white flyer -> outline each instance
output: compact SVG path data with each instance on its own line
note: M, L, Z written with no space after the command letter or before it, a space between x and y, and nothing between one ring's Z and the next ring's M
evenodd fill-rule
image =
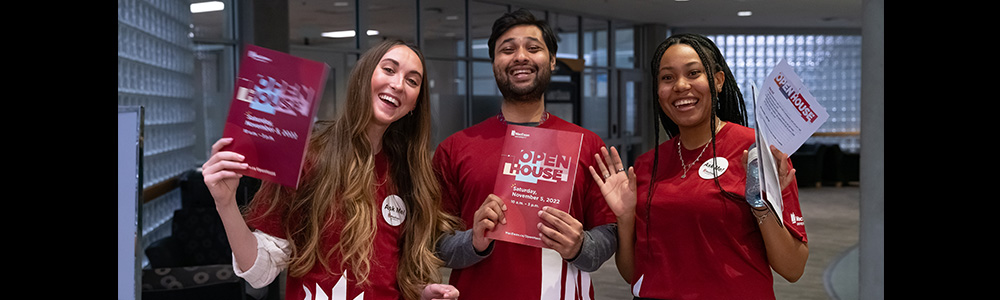
M782 152L790 156L828 119L829 115L824 107L820 105L802 82L800 78L783 59L774 68L764 82L763 87L759 92L753 87L754 112L756 127L756 140L759 163L760 194L778 217L779 224L783 224L783 205L776 161L770 151L771 144Z
M785 60L781 60L766 79L758 96L755 100L755 119L757 126L757 133L765 135L767 140L781 151L789 155L793 153L828 119L829 115L824 107L817 102L815 98L803 84L800 78L788 64Z

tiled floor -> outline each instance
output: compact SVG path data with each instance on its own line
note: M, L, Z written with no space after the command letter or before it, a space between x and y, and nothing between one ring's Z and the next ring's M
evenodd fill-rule
M844 187L800 188L800 202L806 222L806 230L809 240L810 255L803 277L796 283L789 283L776 274L774 288L778 299L794 299L798 300L821 299L836 299L828 293L824 279L824 274L830 265L840 258L858 242L860 189L854 185ZM599 271L592 273L597 299L631 299L630 288L619 275L612 257ZM839 299L853 299L842 295ZM853 274L847 274L848 278Z
M837 299L841 300L856 299L857 295L846 295L842 293L835 298L827 289L828 281L824 278L830 266L846 255L858 243L860 190L856 185L843 187L800 188L800 203L806 223L806 229L809 240L810 255L803 276L795 283L789 283L776 274L774 287L777 299L814 300ZM597 271L592 274L596 299L631 299L630 286L619 276L613 257ZM846 286L833 290L857 292L856 287L857 273L841 272L831 281L834 286L846 282ZM444 270L446 278L449 272Z

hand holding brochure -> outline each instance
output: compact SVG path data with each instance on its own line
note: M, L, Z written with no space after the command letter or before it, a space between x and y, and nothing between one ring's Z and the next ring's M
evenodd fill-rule
M222 137L233 137L233 142L223 150L235 152L245 156L245 161L250 167L243 175L276 182L292 188L297 187L305 154L306 146L329 69L326 64L295 57L288 54L255 46L249 44L241 64L229 113Z
M752 91L756 126L756 153L749 154L759 159L759 172L760 192L769 208L773 210L778 218L779 223L783 224L781 188L778 181L777 163L771 153L770 146L774 145L777 149L786 154L791 155L829 118L825 108L818 103L815 98L802 83L800 78L786 62L782 59L765 80L762 91Z
M569 213L583 137L582 133L555 130L542 128L508 125L507 132L501 154L501 161L493 193L500 197L508 207L505 214L506 224L500 224L487 233L487 237L500 240L538 247L545 247L540 238L537 226L541 221L538 215L540 209L546 205Z

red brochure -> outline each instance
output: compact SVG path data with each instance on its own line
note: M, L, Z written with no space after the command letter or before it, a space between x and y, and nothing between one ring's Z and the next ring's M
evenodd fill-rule
M503 199L507 206L506 216L506 224L499 224L494 230L487 232L487 236L494 239L538 247L544 247L537 226L541 221L537 214L542 207L547 206L569 212L583 136L581 133L514 125L508 125L501 156L501 161L493 193Z
M328 66L324 63L303 59L284 53L252 45L248 45L242 60L229 113L222 137L232 137L234 142L222 150L237 152L246 157L245 162L250 166L244 175L281 184L288 187L297 188L309 136L329 70Z

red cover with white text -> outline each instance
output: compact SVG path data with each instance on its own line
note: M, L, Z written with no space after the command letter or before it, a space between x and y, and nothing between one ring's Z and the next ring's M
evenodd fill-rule
M324 63L304 59L281 52L252 45L248 45L241 62L239 74L236 81L234 94L223 134L235 140L223 150L235 152L245 156L245 161L249 166L244 175L281 184L296 189L305 155L306 146L329 71L329 67Z
M583 137L582 133L513 125L508 125L501 156L501 161L493 193L503 199L507 206L507 210L505 214L506 224L500 224L487 234L489 238L538 247L545 247L541 240L537 226L541 221L538 215L540 208L547 206L569 212Z

